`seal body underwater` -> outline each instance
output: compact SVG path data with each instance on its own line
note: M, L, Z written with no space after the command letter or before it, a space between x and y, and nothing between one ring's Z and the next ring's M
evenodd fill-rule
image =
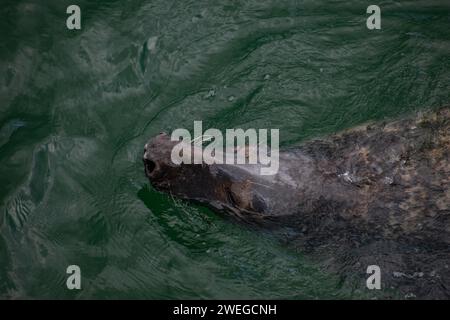
M260 165L196 164L175 164L171 162L171 151L176 142L164 133L151 139L145 146L144 157L145 172L154 188L181 198L204 203L218 211L227 213L238 219L273 230L277 230L299 249L325 259L329 267L346 279L360 279L365 286L367 265L378 265L381 269L384 287L406 297L433 298L450 298L450 107L442 107L395 120L364 125L324 138L314 139L279 152L279 172L271 176L258 175Z

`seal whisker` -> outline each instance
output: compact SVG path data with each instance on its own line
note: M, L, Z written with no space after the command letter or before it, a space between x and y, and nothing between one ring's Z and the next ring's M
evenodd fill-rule
M190 141L191 144L200 139L202 141L200 142L204 142L210 140L212 140L210 139L214 137L211 135L201 135L199 136L198 136ZM206 137L208 139L203 139Z
M255 182L251 181L248 181L249 183L262 186L270 189L273 189L273 187L270 187L270 186Z

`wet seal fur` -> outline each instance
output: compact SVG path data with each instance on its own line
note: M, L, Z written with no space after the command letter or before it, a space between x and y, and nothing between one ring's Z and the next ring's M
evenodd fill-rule
M450 108L447 106L402 119L359 126L325 138L315 139L280 152L280 171L274 176L258 176L258 165L184 165L173 165L170 160L170 152L174 144L166 134L160 134L146 144L144 152L145 173L156 189L181 198L204 203L217 211L228 213L241 220L280 232L288 242L301 250L321 259L332 270L341 275L344 281L357 281L358 286L365 290L366 267L373 264L380 266L382 274L382 288L385 296L429 298L450 298Z

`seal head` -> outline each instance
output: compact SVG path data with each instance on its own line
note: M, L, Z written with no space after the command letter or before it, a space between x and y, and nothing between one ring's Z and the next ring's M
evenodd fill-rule
M268 192L266 182L255 174L258 169L258 165L237 165L215 164L208 165L204 163L200 164L175 164L171 159L171 152L178 141L172 141L166 133L160 133L145 145L143 158L146 175L155 189L162 191L183 199L193 200L207 205L217 210L225 211L239 217L263 215L269 211L269 205L263 196ZM198 150L192 148L192 158Z

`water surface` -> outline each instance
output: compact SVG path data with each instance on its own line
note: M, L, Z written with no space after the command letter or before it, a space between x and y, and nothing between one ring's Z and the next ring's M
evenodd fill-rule
M367 1L182 1L75 1L82 9L82 30L72 31L66 28L66 9L73 1L20 1L4 0L0 9L0 198L0 298L280 298L299 299L368 297L362 282L354 287L343 286L338 276L324 272L322 266L268 234L243 227L201 207L178 201L149 187L141 160L144 142L155 134L181 127L192 128L194 120L203 120L205 128L279 128L282 145L287 146L369 121L398 116L450 103L450 3L444 0L386 1L379 3L382 11L382 29L371 31L366 28ZM67 265L79 264L82 274L82 291L68 291L65 285Z

